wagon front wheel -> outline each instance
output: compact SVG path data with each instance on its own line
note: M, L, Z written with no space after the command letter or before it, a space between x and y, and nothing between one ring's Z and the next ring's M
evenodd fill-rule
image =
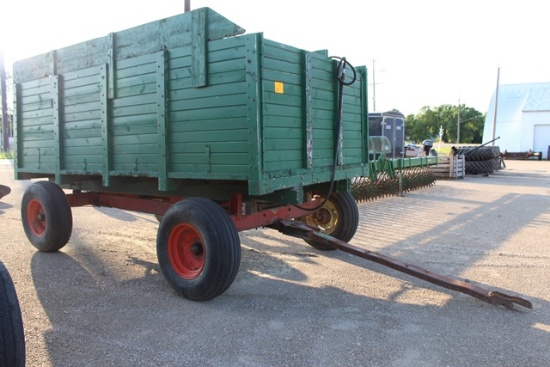
M183 297L193 300L207 300L215 297L227 290L234 280L239 268L241 259L240 240L234 224L229 216L222 207L210 200L202 198L189 198L174 204L164 215L160 223L157 236L157 255L161 271L171 286Z
M22 221L25 232L29 240L39 251L46 252L52 252L61 249L69 241L72 231L72 215L71 208L65 194L61 188L52 182L46 181L40 181L33 184L27 188L23 196L21 209Z
M345 242L349 242L355 234L358 227L359 219L359 215L357 205L352 195L347 192L342 192L338 193L333 193L322 207L314 213L300 218L300 220L311 226L318 227L324 233ZM307 243L319 250L334 250L332 246L316 243L312 241L306 240Z

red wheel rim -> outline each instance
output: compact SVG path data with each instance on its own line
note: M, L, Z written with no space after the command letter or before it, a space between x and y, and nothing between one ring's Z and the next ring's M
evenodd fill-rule
M181 277L187 279L194 279L202 272L205 262L205 249L202 238L196 228L188 224L177 224L172 230L168 239L168 258L175 272Z
M27 222L31 231L35 236L40 237L43 235L46 230L46 218L42 204L36 199L32 199L27 206Z

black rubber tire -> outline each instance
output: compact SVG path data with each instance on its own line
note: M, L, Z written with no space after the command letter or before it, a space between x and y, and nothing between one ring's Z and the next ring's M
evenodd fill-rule
M65 194L61 188L52 182L46 181L39 181L28 187L23 196L21 210L22 221L25 232L32 245L42 252L52 252L57 251L66 245L71 236L73 223L71 208Z
M468 174L474 174L472 175L481 174L489 174L493 173L493 160L487 160L485 161L466 161L465 168L465 173Z
M477 157L476 157L478 161L485 161L493 159L494 154L493 151L492 147L481 147L476 151L477 155Z
M465 161L484 161L492 159L494 154L492 147L462 147L458 149L457 154L465 156Z
M359 214L357 204L350 192L340 192L338 193L333 193L329 198L327 203L318 211L307 216L300 218L306 224L320 228L322 232L330 236L345 242L349 242L353 237L357 230L359 222ZM319 250L335 250L332 246L325 245L306 240L307 243ZM333 223L327 227L323 227L323 223ZM322 216L322 220L319 219Z
M188 299L200 301L207 300L220 295L227 290L234 280L240 267L241 255L240 240L235 226L230 217L221 206L208 199L202 198L189 198L172 205L164 215L160 223L157 235L157 257L162 272L170 285L182 296Z
M0 367L22 367L26 365L25 342L24 330L19 303L14 285L11 277L6 267L0 261L0 356Z

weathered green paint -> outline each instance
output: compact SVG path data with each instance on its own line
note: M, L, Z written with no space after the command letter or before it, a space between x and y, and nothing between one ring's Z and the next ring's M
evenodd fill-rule
M304 137L303 146L304 168L310 169L313 165L313 117L312 113L313 109L312 102L312 56L310 52L304 52L303 69L304 67L303 73L304 77L303 84L303 94L304 96L303 101L305 121L304 122Z
M13 110L13 117L14 121L19 121L19 117L21 114L20 110L21 106L18 102L21 94L21 87L19 84L15 84L13 92L13 102L15 107ZM22 157L22 153L21 155L23 145L21 141L22 134L16 127L13 132L14 134L15 149L14 152L15 162L20 162ZM14 173L15 177L19 177L19 173L18 164L14 164Z
M205 8L192 12L192 37L193 41L192 45L193 73L193 86L198 87L203 87L207 85L207 33L208 29L207 24L207 12Z
M344 113L340 157L336 156L338 89L335 72L337 62L329 57L327 51L309 52L266 39L259 33L239 36L244 30L210 9L203 9L150 23L17 62L14 66L16 149L16 178L50 177L65 187L91 187L99 191L124 190L129 187L144 194L186 196L191 192L212 192L197 189L207 184L217 187L225 185L250 197L293 202L303 200L308 187L324 187L332 178L334 159L339 158L335 175L340 191L352 177L368 175L367 122L367 69L359 66L357 83L343 88ZM128 184L132 180L147 180L147 185Z
M108 84L107 75L108 68L106 65L101 67L99 76L100 80L99 84L100 94L101 131L103 168L102 178L103 186L108 187L110 184L110 173L112 157L111 146L112 146L111 137L112 137L110 125L111 125L109 115Z
M53 75L55 76L50 77L50 81L52 100L52 111L53 133L53 145L55 164L55 179L56 183L61 183L61 168L62 164L61 160L62 152L61 136L60 119L60 91L64 89L60 85L60 77Z
M248 149L249 152L255 152L255 154L249 154L247 158L248 172L249 192L253 194L261 191L261 175L263 164L264 148L262 147L263 137L262 125L263 117L261 107L262 70L259 57L261 52L262 45L261 40L264 38L258 35L247 36L245 44L245 58L244 62L246 75L246 115L247 130L246 134Z
M57 51L55 50L53 50L48 53L49 58L49 75L56 75L57 73Z
M173 181L168 179L168 163L170 158L170 154L168 148L168 133L167 118L166 114L167 110L166 101L167 88L166 84L167 78L167 62L166 51L163 50L157 54L156 62L157 70L157 89L156 93L157 99L157 127L158 149L158 189L162 191L166 191L174 185ZM136 154L140 151L147 150L148 146L140 145L133 153Z
M361 84L361 95L368 101L368 85L367 80L368 80L366 67L362 66L355 69L360 76ZM368 123L364 124L361 124L361 140L368 142L369 134L368 127ZM361 161L366 162L369 160L368 144L362 144L361 146L362 150ZM364 116L368 116L368 107L366 104L361 106L362 110L361 115Z
M108 98L113 100L116 96L116 79L115 75L116 65L116 33L110 33L107 37L109 44L107 54L108 61L107 65L108 69Z

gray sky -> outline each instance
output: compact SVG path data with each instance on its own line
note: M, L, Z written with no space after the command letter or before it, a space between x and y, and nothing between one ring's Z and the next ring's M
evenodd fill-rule
M327 49L330 55L344 56L354 65L366 65L372 80L373 69L376 80L376 110L381 111L396 108L407 114L416 113L424 106L436 106L461 102L482 112L486 112L496 85L499 66L501 84L550 82L550 56L546 10L543 1L527 0L520 2L481 0L381 0L369 1L347 0L332 1L326 0L313 1L287 0L267 1L255 0L191 0L192 9L208 6L245 29L247 33L262 32L266 38L310 51ZM131 0L9 0L2 7L3 18L0 33L0 45L5 55L7 68L11 68L11 62L96 37L183 12L185 0L158 0L154 2ZM369 109L373 109L371 85Z

